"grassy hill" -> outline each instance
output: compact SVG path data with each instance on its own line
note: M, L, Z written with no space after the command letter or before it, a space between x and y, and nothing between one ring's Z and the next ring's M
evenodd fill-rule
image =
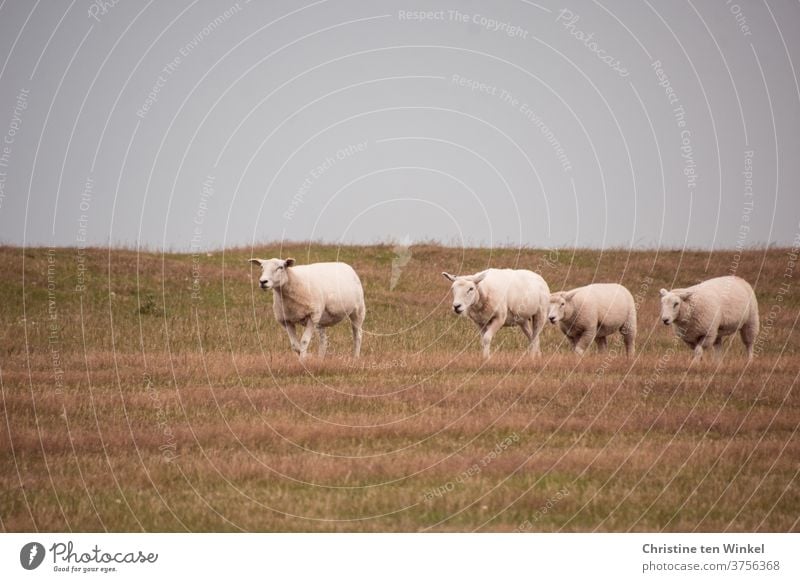
M259 291L247 248L197 255L94 249L0 248L0 382L5 427L0 433L0 524L4 530L219 531L593 531L663 530L674 531L799 531L800 395L796 386L800 369L798 268L785 249L765 249L740 253L445 248L433 245L413 246L405 266L391 246L343 247L298 244L254 249L253 256L293 256L300 263L339 259L354 266L364 283L367 305L363 359L351 360L349 328L340 324L330 334L329 358L299 362L272 316L270 294ZM618 337L610 354L575 358L555 327L544 329L542 359L527 359L521 332L504 328L495 339L491 361L480 360L477 331L471 322L451 316L449 286L440 272L471 273L491 265L536 269L555 291L601 280L626 284L639 304L638 355L632 362L624 358ZM747 366L739 338L726 340L724 358L690 365L690 353L658 319L658 288L684 286L734 271L754 284L763 321L755 360Z

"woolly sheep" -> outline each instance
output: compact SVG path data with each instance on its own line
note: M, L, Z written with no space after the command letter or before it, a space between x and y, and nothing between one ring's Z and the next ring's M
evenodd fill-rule
M666 325L675 325L676 334L694 351L695 360L701 358L704 350L713 347L720 357L723 337L739 332L748 354L748 360L752 359L754 342L759 332L759 320L757 299L751 286L744 279L734 276L724 276L711 279L684 289L660 290L661 300L661 320Z
M354 342L353 356L359 358L362 340L362 326L366 313L363 290L359 277L351 266L344 263L332 262L295 266L295 259L289 258L284 260L275 258L266 260L252 258L250 262L261 266L262 271L258 282L263 290L273 289L273 310L276 320L286 329L293 350L305 359L315 328L320 335L319 355L324 357L328 342L325 328L336 324L346 318L350 320ZM295 327L298 323L306 327L298 341Z
M473 320L480 330L483 358L489 358L491 340L502 326L519 326L530 342L526 351L534 356L541 353L539 335L545 323L549 293L548 285L540 275L528 270L502 269L489 269L473 275L463 276L456 276L443 272L443 276L452 282L453 303L452 308L456 315L467 316Z
M600 352L605 351L607 347L607 336L618 332L623 336L627 357L633 357L635 350L635 340L637 327L635 302L630 292L622 285L610 283L597 283L566 291L550 294L548 318L552 324L558 324L562 332L569 338L575 352L581 356L594 340Z

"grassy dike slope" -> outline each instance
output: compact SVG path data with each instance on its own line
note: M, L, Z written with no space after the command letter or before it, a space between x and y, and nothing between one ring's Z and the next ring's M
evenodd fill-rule
M362 360L351 361L349 328L334 327L328 358L300 364L273 318L270 294L258 291L245 248L199 256L99 249L0 248L0 377L4 428L0 433L0 525L4 530L221 531L593 531L663 530L674 531L800 531L799 351L800 275L786 250L714 252L462 249L415 245L393 289L389 281L401 262L391 246L343 247L297 244L287 248L261 247L252 253L259 257L294 256L300 263L338 259L352 264L364 282L368 312ZM599 280L626 284L639 302L639 350L635 361L625 360L618 337L610 354L574 358L558 330L548 325L543 334L543 357L533 362L522 355L522 333L506 328L496 336L492 360L482 362L474 324L450 315L449 285L439 272L473 273L490 265L537 269L555 291ZM726 340L724 360L690 364L690 353L658 320L658 288L688 285L734 270L755 285L763 325L754 363L746 365L740 340Z

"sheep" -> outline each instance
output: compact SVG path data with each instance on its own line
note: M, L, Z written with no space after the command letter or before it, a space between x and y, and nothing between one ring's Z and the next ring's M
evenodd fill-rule
M724 336L731 335L738 331L747 351L748 361L753 358L753 345L759 332L759 319L757 299L751 285L742 278L734 276L724 276L707 280L691 287L671 290L661 289L661 320L666 325L674 325L678 337L694 350L694 359L698 360L702 357L704 349L714 347L717 357L721 356L722 341Z
M363 332L362 327L366 312L363 289L359 277L350 265L337 262L318 263L295 266L294 258L280 259L262 259L250 258L249 262L260 265L262 270L259 280L260 287L265 291L273 289L273 310L276 321L285 328L290 340L292 349L304 360L315 329L319 334L319 356L324 357L328 344L326 328L336 324L346 318L350 320L354 343L352 356L359 358ZM296 324L305 325L304 331L299 341L296 334Z
M549 287L540 275L528 270L506 269L496 269L492 268L473 275L463 276L455 276L443 271L443 276L452 282L453 301L452 308L456 315L467 316L472 319L480 330L483 358L489 358L492 338L501 327L518 325L529 340L527 352L533 356L537 356L541 353L539 335L545 323L549 293Z
M628 289L619 284L609 283L596 283L566 291L550 294L548 317L551 324L558 324L560 329L569 339L575 352L581 356L594 340L600 352L604 352L607 347L607 336L618 332L623 336L627 357L632 358L635 353L635 340L637 328L637 317L634 299Z

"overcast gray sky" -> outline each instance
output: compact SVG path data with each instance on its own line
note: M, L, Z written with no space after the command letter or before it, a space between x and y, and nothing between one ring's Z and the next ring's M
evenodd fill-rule
M432 2L278 1L72 2L5 0L0 13L0 242L21 245L126 244L185 251L284 239L366 243L405 239L476 245L727 248L772 243L789 245L800 231L800 5L797 1L621 2L436 1Z

